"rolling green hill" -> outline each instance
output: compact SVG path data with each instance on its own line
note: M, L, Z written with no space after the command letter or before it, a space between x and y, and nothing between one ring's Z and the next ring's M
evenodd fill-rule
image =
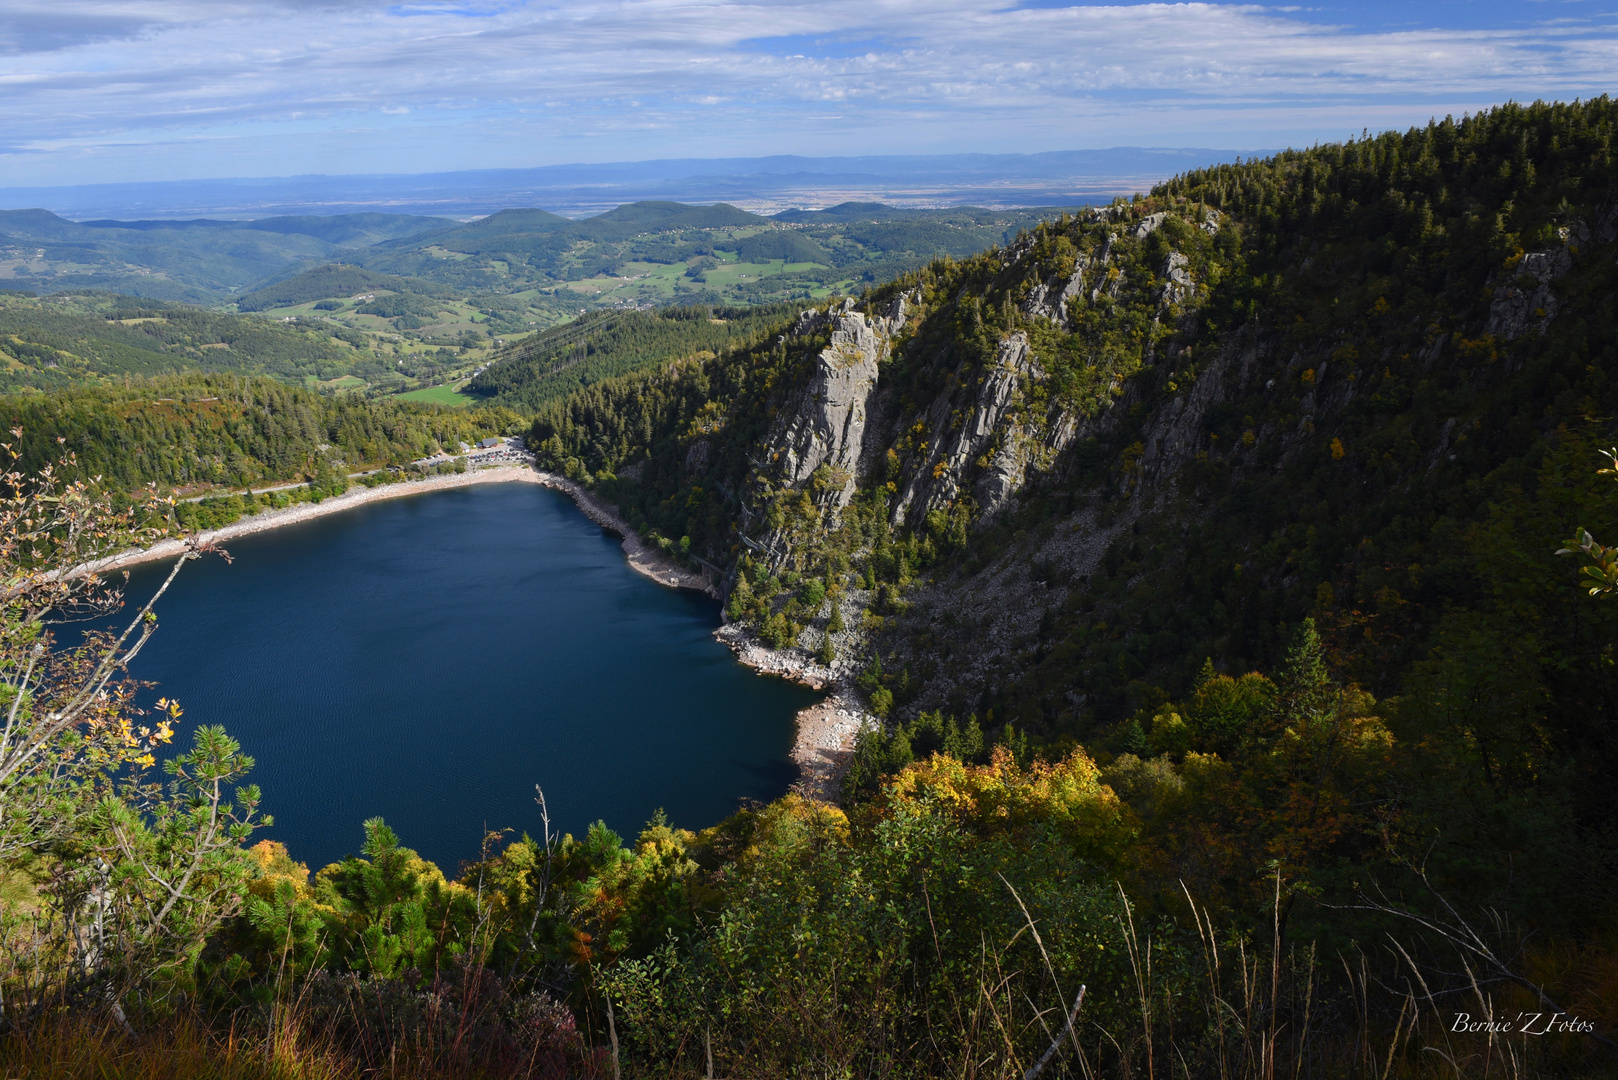
M0 280L43 292L98 289L151 298L203 303L213 302L302 261L328 259L334 254L452 224L440 219L404 215L364 214L268 218L256 221L118 221L72 222L38 209L0 211Z
M796 212L778 219L765 218L721 204L709 207L644 201L576 222L541 210L507 210L476 221L393 240L354 253L342 264L316 266L241 295L237 308L327 323L379 339L443 348L512 340L598 309L799 304L886 280L925 265L939 255L966 256L1007 238L1054 211L897 210L876 204L849 204L823 212ZM603 377L584 370L549 382L541 398ZM619 344L602 346L617 356L610 373L628 370Z
M709 207L642 201L576 222L536 210L508 210L466 225L380 244L354 259L366 268L405 277L448 283L461 290L518 293L530 289L583 305L764 302L824 297L837 290L888 279L940 255L963 256L1000 242L1060 210L897 210L877 204L845 204L827 211L791 211L771 219L721 204Z
M648 200L577 221L538 209L509 209L472 222L385 214L281 217L252 221L68 221L42 210L0 211L0 289L51 294L105 291L203 306L228 300L237 310L318 325L340 338L357 334L372 349L405 354L485 346L553 326L588 310L812 301L892 279L942 255L961 257L1003 241L1056 211L904 210L873 204L845 204L822 211L790 211L771 219L724 204L704 206Z
M280 307L288 307L329 298L348 297L365 291L386 290L429 296L448 296L454 293L447 287L419 279L407 279L371 272L355 266L335 265L322 265L257 289L241 296L236 302L238 310L245 312L263 311Z
M550 330L532 335L506 351L464 387L464 392L510 408L529 411L579 389L628 372L672 360L708 356L754 345L770 332L777 332L798 312L786 304L744 308L665 308L648 312L595 312Z
M0 386L6 390L51 388L136 374L189 371L214 371L273 375L286 381L325 380L364 369L374 361L363 336L328 325L275 322L186 305L100 293L33 298L0 292Z
M60 294L37 298L0 289L0 391L47 390L85 384L103 384L130 375L189 372L215 372L269 376L288 383L350 394L381 396L463 378L485 362L494 341L463 322L465 336L431 345L391 332L393 321L377 315L351 317L357 328L326 318L305 304L306 315L267 317L99 292ZM379 293L372 303L419 302L412 294ZM472 310L462 301L440 301L460 313Z

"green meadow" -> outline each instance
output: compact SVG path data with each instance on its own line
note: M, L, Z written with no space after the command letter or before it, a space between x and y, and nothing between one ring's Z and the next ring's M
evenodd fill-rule
M400 400L459 408L475 404L480 400L477 396L464 394L449 385L440 385L407 392L395 396Z

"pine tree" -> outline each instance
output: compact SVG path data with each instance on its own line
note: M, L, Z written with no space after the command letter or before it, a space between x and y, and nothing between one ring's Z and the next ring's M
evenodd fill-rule
M1294 634L1276 679L1278 691L1270 732L1272 736L1288 728L1298 730L1318 727L1334 714L1339 696L1338 688L1326 667L1322 646L1313 619L1306 618Z
M1150 757L1150 748L1145 731L1139 720L1132 717L1124 726L1121 743L1123 752L1142 758Z

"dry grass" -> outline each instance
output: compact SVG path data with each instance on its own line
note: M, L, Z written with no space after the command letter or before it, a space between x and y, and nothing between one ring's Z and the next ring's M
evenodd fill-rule
M275 1046L262 1039L238 1039L227 1033L221 1037L190 1017L174 1017L141 1034L127 1034L106 1018L61 1015L0 1039L0 1074L11 1080L46 1078L65 1080L345 1080L357 1076L334 1055L317 1047Z

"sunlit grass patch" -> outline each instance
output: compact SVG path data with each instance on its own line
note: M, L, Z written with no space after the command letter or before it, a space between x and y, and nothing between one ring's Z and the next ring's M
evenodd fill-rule
M460 408L476 404L481 400L478 396L465 394L448 385L442 385L407 392L395 396L400 400L418 402L449 407Z

